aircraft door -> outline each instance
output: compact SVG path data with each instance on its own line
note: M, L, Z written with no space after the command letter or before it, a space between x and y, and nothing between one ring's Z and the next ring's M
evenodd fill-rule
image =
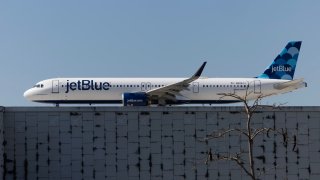
M146 84L146 89L147 91L151 90L151 84L152 83L148 82Z
M141 84L141 90L142 92L146 91L146 84L147 83L143 82Z
M52 93L59 93L59 80L52 80Z
M254 93L256 94L260 94L261 92L261 81L259 80L255 80L254 83Z
M144 91L149 91L151 88L151 83L149 82L142 82L141 85L141 91L146 92Z
M193 93L199 93L199 82L193 82Z

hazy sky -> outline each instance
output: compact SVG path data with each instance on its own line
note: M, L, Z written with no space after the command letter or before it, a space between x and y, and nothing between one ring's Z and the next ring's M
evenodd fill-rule
M284 47L288 41L295 40L303 41L295 76L295 78L305 78L309 87L291 93L264 99L265 104L282 103L287 102L287 105L320 105L320 87L319 82L320 54L320 21L320 1L251 1L191 1L183 0L177 1L167 0L157 1L149 0L139 1L125 0L105 1L60 0L50 1L40 0L19 1L0 1L0 79L1 83L0 106L34 106L39 104L26 101L23 96L23 92L40 80L56 77L190 77L204 60L208 63L202 75L209 77L253 77L261 74L266 67L270 65L274 58Z

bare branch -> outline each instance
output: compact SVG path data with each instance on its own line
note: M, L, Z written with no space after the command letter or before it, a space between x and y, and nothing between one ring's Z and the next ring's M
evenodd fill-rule
M295 134L294 137L294 145L292 149L292 151L294 151L296 147L297 143L297 139Z
M248 166L247 168L241 158L241 153L237 153L236 155L224 155L222 156L218 154L216 155L210 151L208 152L208 156L206 159L206 164L210 161L223 160L227 160L234 161L240 166L242 170L254 180L263 173L265 172L265 169L258 169L260 168L255 169L255 164L253 156L254 146L254 140L258 135L263 134L267 134L268 138L270 132L274 132L276 134L281 134L283 141L283 145L287 147L289 140L288 132L284 129L264 128L257 128L259 129L252 128L252 123L251 123L253 116L259 108L267 107L271 107L273 109L280 109L280 105L281 106L287 103L276 105L270 106L260 105L261 100L266 96L262 94L254 94L253 96L249 96L253 93L256 93L252 89L252 87L250 91L249 88L255 82L248 82L248 86L246 88L245 94L241 93L241 96L235 93L220 93L220 99L227 97L236 99L243 103L244 108L244 112L247 116L246 123L246 129L237 129L237 128L225 130L218 132L214 132L204 138L206 142L211 139L219 138L223 137L227 134L234 132L239 132L239 134L243 134L247 139L248 161ZM294 145L292 150L296 149L296 136L294 136ZM248 97L255 97L251 104L248 101ZM255 170L259 171L258 172L258 176L256 175Z
M236 155L232 156L222 156L218 159L221 160L230 160L234 161L244 170L246 174L250 176L251 178L255 179L255 178L245 166L241 158L241 153L237 153Z
M241 152L234 155L224 155L216 154L212 152L211 147L210 149L207 153L207 156L205 160L205 164L208 164L208 162L215 161L226 160L230 160L235 162L244 170L246 174L253 178L254 178L249 171L245 166L244 163L241 158Z
M246 131L239 129L227 129L229 130L224 130L220 132L214 132L209 135L206 136L206 138L204 138L204 141L211 140L209 139L214 139L222 137L227 134L235 131L240 133L241 134L246 135L244 136L249 137L248 133Z
M268 132L274 129L270 128L261 128L259 129L258 129L253 133L252 138L253 139L258 135L261 133L270 133Z

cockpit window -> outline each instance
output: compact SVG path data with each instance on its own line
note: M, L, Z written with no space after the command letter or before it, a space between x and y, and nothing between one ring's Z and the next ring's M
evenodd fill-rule
M37 84L32 87L34 88L43 88L45 86L42 84Z

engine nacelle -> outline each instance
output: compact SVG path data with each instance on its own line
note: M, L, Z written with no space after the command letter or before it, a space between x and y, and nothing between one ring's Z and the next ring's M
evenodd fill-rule
M123 106L147 106L148 104L148 98L147 94L143 92L138 92L140 93L123 93L122 98Z

